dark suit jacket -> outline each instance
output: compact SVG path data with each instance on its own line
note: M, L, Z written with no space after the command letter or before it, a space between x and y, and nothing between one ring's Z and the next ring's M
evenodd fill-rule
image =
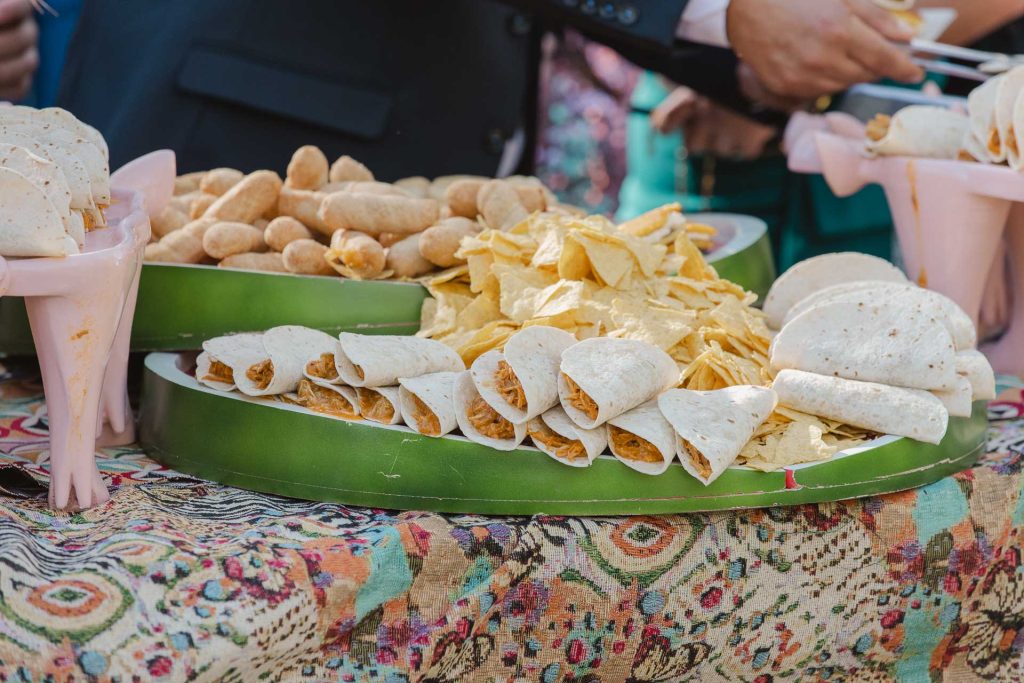
M506 140L519 127L533 128L538 53L537 40L543 24L572 23L638 61L728 100L734 63L730 53L674 45L672 36L686 0L625 0L600 5L589 0L526 0L501 4L485 0L87 0L71 48L58 102L101 130L109 141L113 167L159 147L176 150L181 172L226 165L243 169L284 168L294 149L303 144L318 144L331 159L345 152L364 162L385 180L409 174L494 173Z

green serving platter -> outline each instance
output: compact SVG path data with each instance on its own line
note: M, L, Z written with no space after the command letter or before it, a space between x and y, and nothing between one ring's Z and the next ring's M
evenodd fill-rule
M149 455L170 468L228 485L297 498L384 508L484 514L534 514L609 515L662 514L776 506L840 500L891 492L928 484L971 466L986 449L987 422L984 402L976 402L972 418L952 418L944 441L938 446L887 436L818 464L795 466L788 472L764 473L740 467L732 468L706 488L675 463L663 475L651 477L635 472L608 455L599 457L589 469L563 466L531 446L503 453L454 436L432 440L403 427L390 427L323 416L286 403L211 390L198 384L188 372L194 363L194 354L153 353L146 357L140 421L140 442Z
M209 266L146 263L143 267L130 347L133 351L194 350L209 338L240 331L259 331L283 324L298 324L334 334L344 331L385 334L413 334L418 330L421 304L428 294L419 284L388 281L357 281L334 277L308 276L219 269ZM755 218L730 214L701 214L692 219L715 225L719 230L714 251L708 257L721 275L764 297L775 276L765 223ZM17 297L0 297L0 355L25 355L35 353L22 298Z

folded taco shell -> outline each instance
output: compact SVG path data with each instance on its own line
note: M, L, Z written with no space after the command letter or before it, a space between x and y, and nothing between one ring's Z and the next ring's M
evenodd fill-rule
M659 408L676 433L676 452L683 467L706 486L718 478L734 461L760 425L769 417L777 403L777 396L771 388L752 386L735 386L715 391L697 391L676 389L665 392L658 399Z
M972 400L992 400L996 398L996 386L994 372L988 360L979 350L968 350L957 353L955 361L957 373L967 379L972 386Z
M401 414L406 425L426 436L438 437L448 434L458 427L454 398L455 381L461 373L453 372L439 372L399 380Z
M966 377L958 375L954 387L948 390L931 391L945 406L950 416L955 417L970 417L972 413L972 386Z
M991 78L973 90L968 97L968 112L971 132L984 148L987 155L987 160L992 163L1001 163L1006 160L1006 153L1005 146L999 136L996 115L996 108L999 90L1004 74Z
M559 401L558 376L562 353L577 342L574 336L560 329L544 326L531 326L513 334L507 341L502 351L492 350L480 356L472 364L471 373L478 391L493 408L506 419L514 423L524 423L557 405Z
M907 278L898 268L881 258L856 252L839 252L812 257L793 265L774 282L766 297L763 308L769 327L777 330L781 328L787 312L797 303L817 291L836 284L870 280L877 281L906 282Z
M0 168L0 256L21 257L61 257L79 253L79 246L75 239L68 233L61 213L42 190L22 174L9 168Z
M494 411L480 395L476 388L469 371L463 371L456 379L454 391L454 400L457 422L464 436L477 443L499 450L514 450L523 442L528 431L525 424L514 425Z
M775 377L773 387L781 404L802 412L819 416L883 434L890 434L912 438L926 443L939 444L946 432L949 414L940 399L926 391L820 375L796 370L784 370Z
M934 308L921 305L861 305L850 302L834 302L813 308L794 318L774 338L771 347L771 366L773 370L793 369L856 380L929 390L953 388L956 375L954 346L948 330L938 321L939 314Z
M527 429L532 441L537 448L558 462L574 467L588 467L607 447L607 431L602 427L590 430L585 430L574 423L560 406L555 406L541 415L530 420Z
M607 424L609 448L614 456L627 467L644 474L659 475L667 470L675 456L676 437L672 427L660 411L657 400L654 399L611 419Z
M335 346L335 360L341 380L346 384L356 387L392 386L397 384L399 378L408 378L436 372L459 372L465 369L464 363L454 350L438 341L408 336L376 335L364 335L349 333L341 333Z
M679 380L679 370L674 360L658 347L636 340L603 337L584 340L566 349L563 354L558 377L559 396L562 407L574 422L585 429L592 429L655 397L663 391L676 385Z

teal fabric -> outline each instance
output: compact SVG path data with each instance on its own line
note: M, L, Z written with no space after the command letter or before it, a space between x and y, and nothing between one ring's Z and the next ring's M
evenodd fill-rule
M751 162L742 162L687 155L682 135L678 132L663 136L651 128L648 113L669 94L654 73L645 73L638 82L631 101L634 109L627 124L627 176L622 187L617 219L625 220L664 203L678 201L687 212L704 211L734 212L758 216L768 224L776 260L782 270L798 261L820 253L852 249L890 259L893 235L890 215L881 188L871 186L850 198L840 199L834 196L821 177L789 173L783 156L776 153ZM701 191L702 178L713 173L714 184L710 195Z

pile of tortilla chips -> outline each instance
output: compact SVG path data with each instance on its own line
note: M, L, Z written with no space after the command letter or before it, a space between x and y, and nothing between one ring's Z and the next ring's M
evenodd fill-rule
M618 227L602 216L580 217L548 213L537 213L507 232L489 230L463 240L459 254L468 263L423 281L433 298L424 302L419 336L440 340L457 350L468 365L488 350L500 348L515 331L535 324L562 328L580 339L604 336L644 340L663 349L678 362L682 371L681 388L711 390L742 384L767 385L772 381L768 368L769 332L760 311L752 307L757 296L722 278L705 261L692 236L708 239L709 229L679 221L679 208L669 205ZM746 464L764 470L824 459L869 437L865 432L780 407L749 443L740 457Z

